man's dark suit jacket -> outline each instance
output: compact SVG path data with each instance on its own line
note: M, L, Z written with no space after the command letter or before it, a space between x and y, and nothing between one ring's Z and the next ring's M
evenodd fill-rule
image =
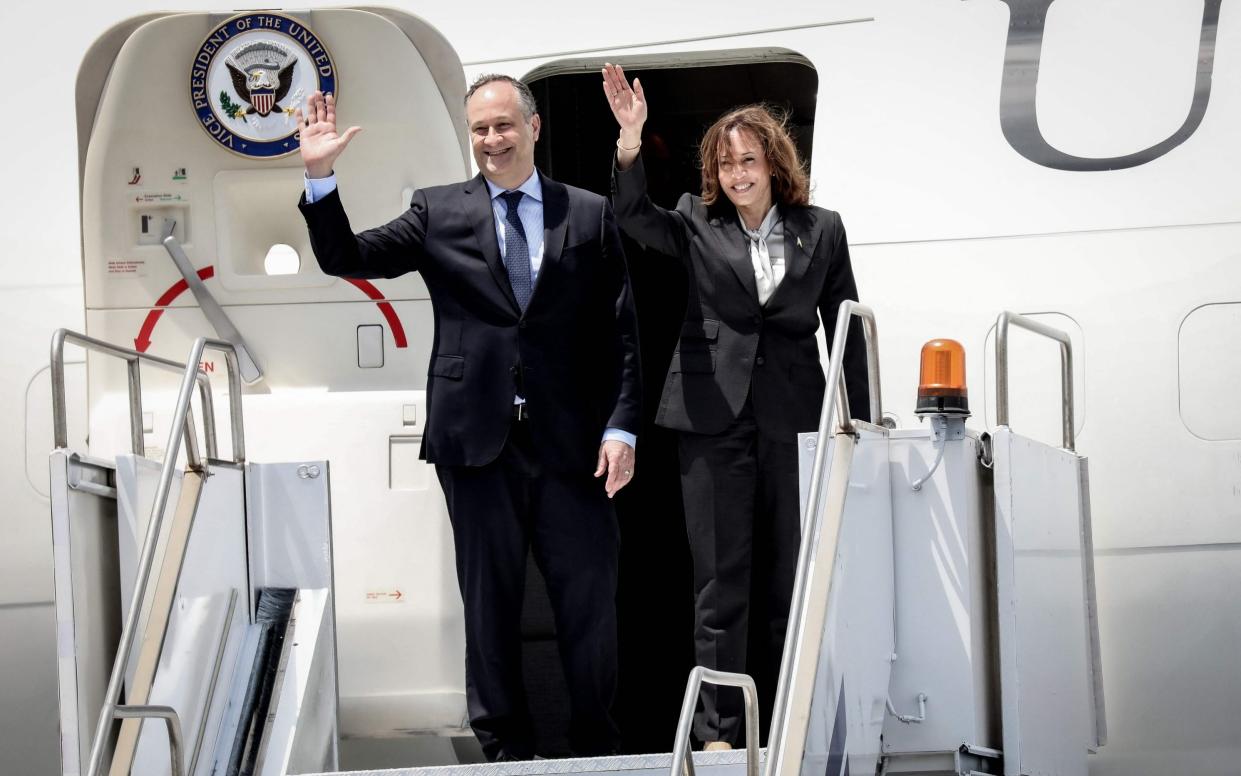
M566 472L593 470L604 431L610 426L637 434L640 421L640 392L636 326L623 251L611 207L603 197L541 177L544 201L544 256L526 313L520 311L500 255L488 189L481 174L466 182L418 190L405 214L385 225L354 235L336 191L312 204L300 203L319 265L329 274L357 278L395 277L410 271L421 272L431 297L435 324L427 388L428 416L421 455L432 464L480 466L497 459L510 429L515 392L528 402L532 440L544 465Z
M828 344L832 343L839 303L858 299L844 229L838 213L815 207L783 207L785 275L766 305L760 305L747 240L740 227L735 209L724 199L710 210L697 195L684 194L673 212L655 206L647 196L645 173L640 156L627 171L614 170L612 189L618 222L627 235L657 252L681 258L687 268L689 297L680 338L665 383L655 422L671 429L706 434L720 433L739 415L749 395L758 426L771 434L788 435L817 429L825 383L815 336L821 312ZM851 326L845 353L844 370L852 417L870 420L864 339L859 326Z

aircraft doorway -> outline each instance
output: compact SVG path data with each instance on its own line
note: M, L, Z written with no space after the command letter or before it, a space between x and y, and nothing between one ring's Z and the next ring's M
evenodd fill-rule
M644 420L638 448L638 477L616 499L622 537L619 602L621 675L618 716L627 752L668 751L688 673L693 666L693 606L690 561L681 502L676 434L653 425L663 382L678 335L686 301L686 279L680 263L624 238L639 314L644 388ZM622 59L627 76L640 78L651 107L644 131L643 150L651 197L660 206L672 209L683 192L699 192L698 144L705 129L729 108L760 101L788 112L793 136L803 159L810 160L818 83L817 73L806 58L788 50L754 49L742 51ZM533 71L525 79L536 96L544 127L536 151L536 165L556 180L600 193L608 193L617 127L601 91L602 58L556 62ZM764 640L751 633L751 671L759 679L762 709L769 715L776 681ZM546 638L547 629L530 624L551 622L546 600L528 600L526 608L527 655L540 652L536 633ZM568 708L564 703L538 703L539 693L563 693L562 687L529 687L534 711ZM558 671L527 673L528 686L551 674L549 682L560 683ZM559 729L564 724L550 719L544 729Z

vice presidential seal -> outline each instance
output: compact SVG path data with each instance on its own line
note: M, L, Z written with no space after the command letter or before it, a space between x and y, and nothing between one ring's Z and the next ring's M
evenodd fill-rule
M211 137L227 149L249 157L276 158L298 150L298 127L292 112L314 91L336 92L336 75L332 61L318 36L297 19L273 12L250 12L225 20L208 35L196 53L190 72L190 95L200 124Z

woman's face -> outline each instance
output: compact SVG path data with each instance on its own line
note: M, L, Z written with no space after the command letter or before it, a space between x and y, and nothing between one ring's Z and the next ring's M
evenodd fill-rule
M771 180L772 172L758 139L750 131L743 129L733 129L727 133L724 146L719 161L718 178L721 189L738 210L757 210L765 214L772 204Z

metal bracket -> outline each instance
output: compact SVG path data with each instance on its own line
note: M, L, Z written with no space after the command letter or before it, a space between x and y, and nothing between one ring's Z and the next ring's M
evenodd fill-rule
M989 432L982 432L978 438L979 443L978 452L979 463L986 469L992 469L994 461L993 452L993 439Z

